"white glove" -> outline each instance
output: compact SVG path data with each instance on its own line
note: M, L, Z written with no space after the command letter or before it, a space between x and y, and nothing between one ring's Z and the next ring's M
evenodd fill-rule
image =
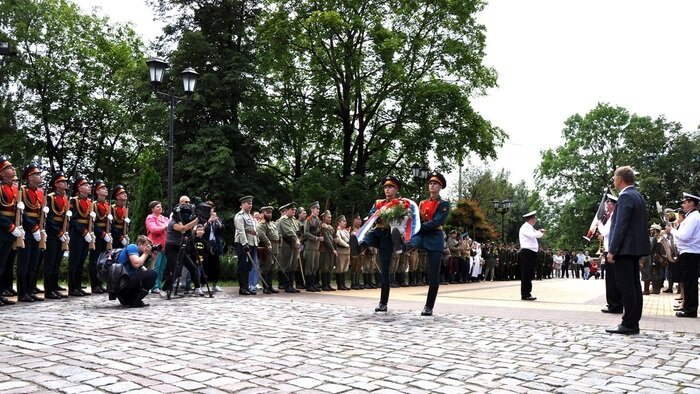
M42 235L45 239L47 236L47 234L45 230L40 230L40 238Z
M126 237L122 239L121 242L122 246L124 246L124 247L128 245L128 242Z
M48 206L44 206L42 209L42 210L44 214L48 214L50 210Z
M106 233L105 234L103 238L106 243L111 243L112 241L112 236L111 238L110 234Z
M15 227L15 228L11 233L15 238L19 238L24 236L24 233L21 227Z
M37 242L40 241L41 237L41 232L38 230L34 232L33 231L32 235Z
M94 220L96 217L96 213L93 211L89 213L89 216Z
M72 215L72 211L68 210L66 213L66 216L69 218L71 218L73 214Z
M70 239L68 234L66 233L62 235L60 239L61 239L62 242L70 242Z
M107 215L108 222L109 220L110 222L113 221L113 216L111 213Z
M124 219L124 222L128 224L130 223L130 217L129 219L128 217Z
M88 243L92 242L92 238L90 233L86 233L84 237L84 240Z
M25 208L24 202L20 201L16 203L18 204L16 205L19 210L24 210Z

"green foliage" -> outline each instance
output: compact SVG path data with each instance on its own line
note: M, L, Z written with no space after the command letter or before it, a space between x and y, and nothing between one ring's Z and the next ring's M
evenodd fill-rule
M130 206L131 225L130 226L130 239L135 240L138 235L142 234L146 234L145 222L146 218L150 213L149 204L152 201L160 201L165 206L163 200L164 196L162 182L154 167L147 166L140 171L138 182L138 186L135 191L135 200Z
M659 201L663 206L672 205L679 199L683 190L695 190L700 183L697 175L700 170L700 143L697 136L681 132L680 124L667 121L663 116L656 119L629 113L626 109L601 103L584 116L577 114L566 120L562 134L566 142L561 146L543 152L542 161L538 169L537 184L549 199L544 207L551 227L547 238L557 240L558 247L566 248L581 247L586 242L582 239L597 209L601 194L605 188L613 186L611 181L615 168L624 165L631 165L638 173L636 178L640 191L647 200L651 220L655 218L655 202Z
M451 211L446 222L449 227L455 228L459 228L461 232L468 232L471 238L476 240L485 241L495 240L499 238L500 234L492 223L488 219L476 200L461 199L456 203L456 208Z

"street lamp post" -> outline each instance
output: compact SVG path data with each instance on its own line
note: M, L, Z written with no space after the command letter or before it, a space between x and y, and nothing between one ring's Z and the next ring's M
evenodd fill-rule
M509 212L511 205L511 200L505 200L500 201L500 200L492 200L493 207L496 212L501 214L502 218L501 223L502 224L501 229L501 242L504 242L505 238L504 227L504 217L507 212Z
M428 178L430 171L428 168L423 167L416 163L411 168L412 177L414 182L419 185L419 190Z
M16 56L17 52L13 46L8 42L0 42L0 56Z
M172 86L167 93L159 92L158 89L162 83L168 63L159 58L152 58L147 61L149 69L149 75L155 94L163 99L168 105L169 118L168 123L168 171L167 190L168 208L172 213L173 207L173 196L172 192L173 182L173 158L174 136L174 110L176 105L184 101L189 101L194 91L198 75L196 71L190 67L182 71L183 89L185 93L185 97L179 97L175 95L175 90Z

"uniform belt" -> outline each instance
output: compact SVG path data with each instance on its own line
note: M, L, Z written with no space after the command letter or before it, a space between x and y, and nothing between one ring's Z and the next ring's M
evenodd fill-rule
M0 215L5 216L12 217L16 215L12 212L4 211L0 211Z
M51 219L50 220L56 223L62 224L63 222L63 217L56 216L55 218Z
M88 224L88 219L78 219L77 222L81 224Z
M29 212L26 213L27 217L37 218L39 217L39 213Z
M107 224L105 223L97 223L95 224L99 227L103 227L106 228Z
M124 224L114 224L113 226L118 229L122 229L124 228Z

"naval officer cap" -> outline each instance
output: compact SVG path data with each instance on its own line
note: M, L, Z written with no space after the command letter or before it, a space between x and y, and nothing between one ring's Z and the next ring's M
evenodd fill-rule
M241 203L243 203L247 202L252 203L253 199L253 196L247 195L249 196L244 196L239 199L240 204Z
M697 196L686 192L683 192L683 200L691 200L695 202L696 204L700 203L700 197Z
M618 197L615 196L611 194L607 194L607 200L610 201L617 203L616 202L618 201Z
M527 213L522 216L524 219L528 219L532 217L535 217L537 212L538 211L534 210L532 211Z

